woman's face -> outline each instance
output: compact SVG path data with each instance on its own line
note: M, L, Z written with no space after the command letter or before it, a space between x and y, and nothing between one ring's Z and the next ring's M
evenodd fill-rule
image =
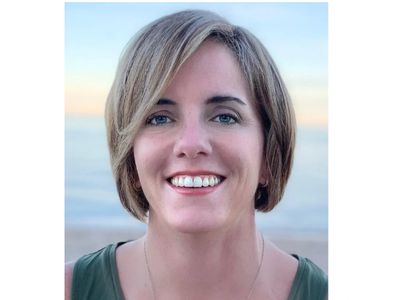
M262 174L263 135L261 125L256 113L253 100L250 95L249 88L233 55L224 45L211 41L206 41L182 66L158 103L144 119L143 125L134 142L134 155L141 186L150 204L149 222L170 227L181 232L205 232L251 221L254 216L254 195Z

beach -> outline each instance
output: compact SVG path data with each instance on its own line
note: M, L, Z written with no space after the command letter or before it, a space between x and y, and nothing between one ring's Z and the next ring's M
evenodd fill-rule
M118 227L116 226L107 228L103 226L78 226L66 225L65 230L65 261L73 261L83 255L97 250L111 243L129 240L136 239L144 235L145 231L140 230L136 228L124 227ZM313 234L307 234L299 235L279 233L269 233L263 232L264 237L274 243L283 250L289 253L309 258L322 269L328 273L328 242L325 236Z

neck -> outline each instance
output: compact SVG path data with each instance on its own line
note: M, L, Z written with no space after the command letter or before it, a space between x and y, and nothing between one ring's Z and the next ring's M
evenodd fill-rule
M262 252L262 241L256 231L254 217L245 224L237 224L232 228L226 228L216 232L200 233L192 234L175 232L155 225L150 222L147 234L145 239L148 264L154 290L156 295L163 295L163 299L245 299L250 291L261 262Z

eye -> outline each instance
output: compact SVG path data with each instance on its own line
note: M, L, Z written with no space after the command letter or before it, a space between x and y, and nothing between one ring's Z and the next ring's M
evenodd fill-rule
M212 119L212 121L224 124L225 125L235 124L239 122L239 118L230 114L220 114L218 115Z
M165 124L173 122L172 121L172 119L165 115L153 115L146 120L146 124L152 126L160 126Z

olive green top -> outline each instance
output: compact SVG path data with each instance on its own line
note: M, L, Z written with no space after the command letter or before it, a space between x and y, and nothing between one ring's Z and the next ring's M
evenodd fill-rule
M127 242L121 242L109 245L93 253L81 257L75 264L73 272L71 300L78 300L82 299L89 300L114 300L124 300L124 298L119 279L116 262L116 251L117 247ZM321 269L308 259L296 255L292 255L299 261L298 267L288 300L323 300L327 298L328 284L327 276Z

